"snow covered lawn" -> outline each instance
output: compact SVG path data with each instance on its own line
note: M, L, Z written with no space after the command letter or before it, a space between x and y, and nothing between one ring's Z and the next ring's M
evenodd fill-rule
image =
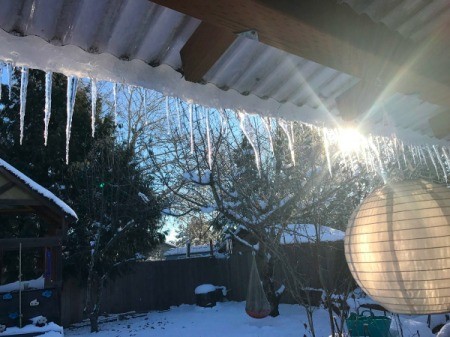
M305 311L300 306L281 304L280 309L281 316L274 318L270 317L258 320L248 317L245 312L245 302L223 302L212 308L203 308L192 305L182 305L163 312L151 312L138 317L125 320L118 320L101 324L99 333L90 335L89 325L78 328L65 329L65 337L125 337L129 336L144 337L150 336L167 337L251 337L297 337L310 336ZM425 324L426 316L415 317L403 318L402 321L404 337L418 337L417 330L421 337L430 337L434 336ZM319 309L314 312L315 328L317 337L328 337L330 333L327 314L324 309ZM396 325L393 320L391 327L392 336L398 336Z

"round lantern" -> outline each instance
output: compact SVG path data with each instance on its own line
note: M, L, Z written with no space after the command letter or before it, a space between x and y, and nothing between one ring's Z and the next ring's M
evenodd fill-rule
M347 261L353 276L361 288L376 301L392 312L408 314L429 314L450 312L450 190L445 186L421 180L417 180L386 185L370 194L353 214L349 222L345 239L345 252Z

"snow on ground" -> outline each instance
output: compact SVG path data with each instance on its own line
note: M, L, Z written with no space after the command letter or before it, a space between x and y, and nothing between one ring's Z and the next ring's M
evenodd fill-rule
M162 337L235 337L287 337L294 336L298 337L311 336L307 325L307 319L304 309L297 305L280 304L280 316L276 318L253 319L245 314L245 302L222 302L211 308L203 308L193 305L182 305L163 312L150 312L139 317L103 323L100 326L101 332L94 334L90 334L90 329L88 325L82 327L65 329L65 337L126 337L130 336L141 337L157 336ZM426 325L426 316L403 318L402 323L404 337L434 337ZM317 309L314 313L315 328L317 337L330 337L327 312L323 309ZM397 325L393 320L391 327L391 337L399 337Z

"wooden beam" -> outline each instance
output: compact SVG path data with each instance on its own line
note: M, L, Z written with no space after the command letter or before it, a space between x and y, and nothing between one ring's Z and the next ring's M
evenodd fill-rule
M33 199L0 199L0 207L5 206L35 206L40 205L42 204L38 201Z
M365 81L361 81L336 98L337 107L340 112L342 118L347 121L355 119L356 117L365 113L376 104L377 100L381 98L381 94L387 96L387 92L383 92L383 87L372 82Z
M0 186L0 195L3 194L9 190L16 185L14 183L9 181L10 182L5 183L4 185Z
M277 0L151 0L156 3L222 28L234 33L251 29L257 30L260 41L266 44L365 80L380 83L385 87L389 86L391 91L409 94L419 94L422 99L439 105L450 106L450 75L436 80L435 75L441 69L450 69L450 58L439 55L433 45L417 45L401 37L398 33L391 31L382 24L376 24L366 16L358 14L345 5L332 0L307 0L299 1Z
M23 181L3 167L0 167L0 173L7 179L12 182L24 191L31 195L36 201L36 203L23 204L29 206L37 206L41 205L46 207L53 212L57 214L54 215L63 217L65 216L68 217L70 222L74 222L77 220L70 215L71 214L66 214L55 202L45 197L25 184ZM5 204L0 198L0 207Z
M436 138L440 139L444 138L449 135L450 135L450 110L443 112L429 119L429 123L432 130Z
M39 238L14 238L0 239L0 250L6 251L7 250L19 250L19 244L22 243L22 248L28 248L51 247L56 247L61 245L61 237L41 237Z
M237 36L228 30L205 22L202 22L181 50L180 53L183 66L183 69L186 80L194 82L199 82L208 71L231 45L236 40Z

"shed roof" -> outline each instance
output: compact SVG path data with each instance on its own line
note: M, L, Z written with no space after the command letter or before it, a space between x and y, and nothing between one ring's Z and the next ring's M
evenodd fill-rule
M208 106L246 110L247 112L296 120L332 127L350 122L373 134L390 136L392 132L408 143L449 143L450 135L450 40L447 33L450 23L450 3L446 0L368 0L360 1L314 0L300 1L278 0L153 0L95 0L4 0L0 17L0 58L33 68L142 86Z
M78 220L76 213L65 203L55 195L0 158L0 214L8 214L35 213L44 217L48 220L61 224L61 220L66 219L70 222Z

